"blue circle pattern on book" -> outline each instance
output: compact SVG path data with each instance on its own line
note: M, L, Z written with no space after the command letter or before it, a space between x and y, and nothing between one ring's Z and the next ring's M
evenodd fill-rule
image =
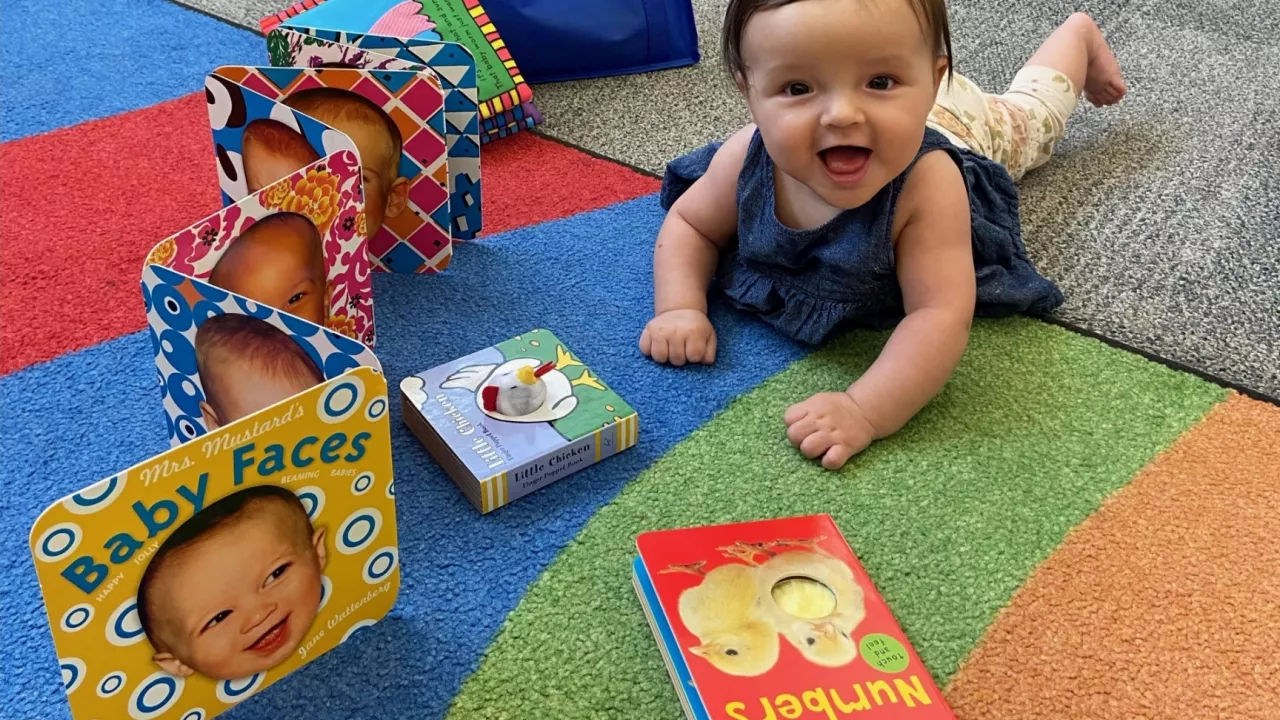
M76 690L82 682L86 673L86 664L79 658L64 658L60 660L60 668L65 691L68 695Z
M99 697L106 698L112 697L122 689L127 681L127 677L125 673L121 671L117 671L106 674L99 683L97 689L97 693Z
M136 596L128 599L116 608L110 616L106 625L106 638L113 646L125 647L138 643L145 639L145 634L137 610L137 601Z
M151 720L165 714L174 707L181 697L185 686L184 680L163 671L159 671L145 678L134 690L130 698L128 706L130 716L135 720Z
M215 692L218 699L224 703L230 705L241 702L256 692L265 678L265 673L258 673L250 677L234 680L224 680L217 683Z
M369 546L376 538L382 526L383 520L381 513L375 508L370 507L355 511L341 523L335 540L336 550L345 555L350 555L359 552Z
M94 616L94 606L89 603L82 603L71 608L64 614L60 623L60 627L67 632L76 632L87 626Z
M327 381L363 364L379 370L377 361L370 350L361 343L272 308L231 294L207 283L195 280L162 266L151 265L144 276L143 291L146 308L152 324L152 340L171 442L178 445L207 433L200 405L206 398L199 380L195 348L195 333L211 317L231 313L248 315L266 321L289 335L307 353ZM320 414L329 423L342 422L359 407L365 390L357 378L334 385L321 403ZM198 295L193 306L180 289L185 283Z

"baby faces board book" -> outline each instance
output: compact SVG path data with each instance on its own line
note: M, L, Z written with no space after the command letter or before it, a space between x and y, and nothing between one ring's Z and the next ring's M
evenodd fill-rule
M386 378L370 367L359 367L188 443L171 449L57 501L41 513L30 534L30 547L72 716L77 720L210 720L328 652L383 618L394 603L401 585Z
M648 532L637 536L638 557L633 561L633 583L689 720L775 720L779 718L834 720L845 718L931 720L955 718L935 683L832 519L826 515L811 516Z
M149 328L168 437L174 446L189 442L357 367L381 368L369 345L374 339L370 263L364 248L360 169L354 151L340 150L159 242L146 259L140 284Z
M443 122L448 161L450 234L455 242L474 239L481 232L483 217L483 196L481 184L480 127L477 94L475 60L465 47L455 43L434 42L410 46L407 41L334 31L297 29L278 27L267 33L267 44L272 66L281 67L346 67L370 70L401 70L427 73L439 82L444 93Z
M533 102L533 93L495 25L479 0L305 0L259 21L264 34L278 27L310 34L338 31L346 33L344 42L411 60L418 48L431 48L443 42L464 46L475 59L479 101L481 141L485 142L533 127L542 120ZM392 52L398 46L408 52Z
M229 66L217 68L206 80L206 93L224 205L231 205L305 166L342 150L355 151L361 167L364 234L368 239L367 249L375 270L405 273L435 273L446 268L452 256L451 211L443 86L431 70L362 69L338 65L300 68ZM313 199L323 205L325 187Z

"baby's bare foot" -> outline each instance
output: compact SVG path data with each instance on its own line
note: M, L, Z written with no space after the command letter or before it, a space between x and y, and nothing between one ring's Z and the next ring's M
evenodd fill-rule
M1099 107L1113 104L1120 101L1127 91L1118 62L1098 26L1086 13L1075 13L1069 21L1077 24L1087 40L1088 63L1083 91L1085 98L1094 105Z

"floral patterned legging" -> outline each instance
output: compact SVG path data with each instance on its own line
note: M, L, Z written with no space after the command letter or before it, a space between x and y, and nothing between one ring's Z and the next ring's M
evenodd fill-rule
M950 84L944 78L927 124L955 143L1003 164L1016 182L1027 172L1043 164L1051 157L1055 144L1063 138L1066 121L1077 105L1078 91L1067 76L1051 68L1039 66L1025 66L1018 72L1007 91L999 96L986 93L971 81L955 73Z

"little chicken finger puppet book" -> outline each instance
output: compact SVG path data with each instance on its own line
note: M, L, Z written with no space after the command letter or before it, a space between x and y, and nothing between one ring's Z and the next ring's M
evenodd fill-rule
M50 504L35 522L28 539L72 719L210 720L375 625L392 608L401 585L386 379L372 367L358 367L186 444L180 445Z
M938 688L833 520L827 515L812 516L646 532L637 537L638 556L633 562L633 584L689 720L862 719L938 720L955 718Z
M346 33L342 42L410 60L436 52L435 44L456 43L466 47L475 59L479 97L480 129L483 144L541 123L541 116L533 102L533 93L496 26L479 0L305 0L259 21L264 34L279 26L309 34L325 31ZM392 52L399 45L404 51Z
M376 71L389 70L423 72L431 76L441 86L443 93L443 124L448 157L450 233L454 242L475 239L482 229L483 199L481 184L480 130L475 59L463 45L442 42L411 46L398 39L351 35L364 48L347 43L348 33L339 31L313 30L310 34L293 28L277 27L268 33L267 44L272 65L279 67L346 67Z
M638 444L638 414L557 336L547 329L536 329L404 379L400 384L404 422L479 512L487 513Z

